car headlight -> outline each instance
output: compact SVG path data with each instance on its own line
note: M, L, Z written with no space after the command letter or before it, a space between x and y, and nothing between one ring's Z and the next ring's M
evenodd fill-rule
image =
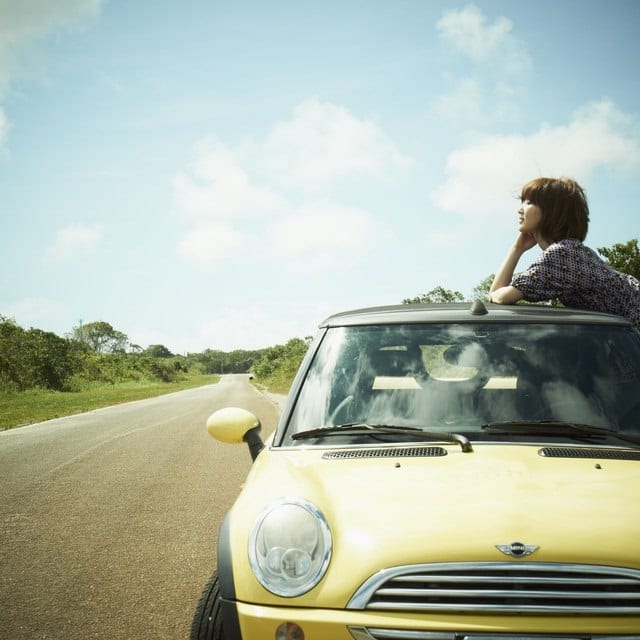
M290 597L298 596L312 589L321 579L325 573L330 560L332 547L331 534L324 516L314 505L304 499L294 498L283 498L270 504L257 519L251 531L249 542L249 558L252 570L259 581L267 590L279 596Z

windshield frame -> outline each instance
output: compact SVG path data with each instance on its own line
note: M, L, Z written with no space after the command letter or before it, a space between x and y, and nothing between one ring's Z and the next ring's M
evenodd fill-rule
M416 332L421 330L454 332L459 330L463 334L473 331L477 333L516 330L530 332L540 328L544 332L562 337L567 333L589 331L607 331L622 332L628 336L634 336L636 352L640 352L640 332L630 327L616 324L574 323L483 322L481 319L475 318L467 322L425 322L389 323L322 327L316 335L297 374L272 442L272 446L301 446L301 441L295 442L288 436L300 402L304 402L305 388L309 381L309 375L323 351L331 340L336 331L401 331L404 327ZM513 442L534 441L538 443L545 443L551 440L558 443L558 437L551 435L548 438L524 433L490 433L482 431L481 424L488 422L479 420L476 429L466 429L462 426L446 425L445 429L461 434L475 442L479 440L489 442L504 441ZM345 437L342 444L339 437L333 436L329 443L320 439L304 440L304 446L330 446L366 444L366 440L354 441ZM401 420L373 419L369 416L364 416L360 422L393 423L400 427L407 426L416 426L415 422L408 423ZM612 432L612 437L603 442L603 446L625 446ZM573 438L565 434L564 438L569 442L588 442L584 437ZM307 424L306 429L325 427L332 424ZM438 425L438 431L445 431L442 425ZM608 427L609 425L595 424L596 427ZM634 362L635 367L640 366L637 358ZM626 446L633 447L633 443L629 441ZM593 447L593 439L589 443ZM635 434L640 432L639 427ZM431 425L435 431L435 425Z

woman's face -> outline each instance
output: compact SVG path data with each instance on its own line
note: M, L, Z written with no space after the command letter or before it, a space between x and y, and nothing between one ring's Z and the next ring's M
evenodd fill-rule
M519 221L519 231L522 233L528 233L535 236L542 218L542 212L539 207L528 200L524 199L518 211Z

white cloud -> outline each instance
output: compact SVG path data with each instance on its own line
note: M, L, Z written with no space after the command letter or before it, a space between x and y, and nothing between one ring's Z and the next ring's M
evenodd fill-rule
M333 265L339 264L342 268L357 261L378 242L381 232L373 216L363 210L334 203L310 203L302 206L291 215L276 221L269 231L267 245L278 257L290 263L294 262L299 269L329 268Z
M199 155L191 167L190 174L181 171L174 179L173 185L175 202L182 214L208 220L233 218L239 216L256 216L275 210L283 206L282 199L270 188L253 185L247 174L231 150L218 142L212 148L200 149Z
M355 117L342 107L310 99L295 108L292 121L277 123L261 142L244 141L242 148L232 149L216 141L207 141L198 147L196 159L187 170L177 174L173 181L174 200L178 211L192 226L177 246L177 254L196 265L213 266L223 258L232 258L252 247L252 255L265 261L292 260L306 268L331 267L338 255L353 262L364 253L366 247L376 241L379 230L372 215L358 208L335 202L320 202L308 195L321 185L329 191L329 183L347 176L363 175L376 182L385 174L408 167L410 163L375 124Z
M456 80L455 85L449 93L437 97L434 103L434 109L438 117L454 121L467 121L482 123L487 120L487 112L485 108L485 90L481 82L474 78L467 77Z
M503 124L516 119L521 113L522 92L526 90L532 64L531 58L523 43L512 34L512 22L504 17L499 17L491 25L485 16L476 6L471 4L462 9L446 12L436 25L441 38L455 50L476 64L465 71L466 76L460 79L459 74L445 74L445 80L450 86L448 92L436 98L432 107L437 116L448 120L455 124L475 127L484 126L490 122Z
M265 158L269 172L279 183L313 190L325 188L335 181L354 176L364 176L384 178L388 172L403 171L411 166L412 161L400 153L392 142L373 121L358 118L343 107L314 99L310 99L294 107L292 120L277 123L268 135L265 144Z
M79 24L98 15L105 0L2 0L0 4L0 100L3 98L12 81L18 76L28 70L29 55L42 39L59 30ZM0 107L0 150L5 141L8 129L8 122Z
M211 266L235 254L245 243L243 235L228 225L205 222L198 225L193 229L178 243L176 251L184 260L195 265L206 266Z
M519 40L512 35L512 22L505 17L499 17L490 25L485 16L475 5L471 4L460 10L453 10L446 12L436 25L439 33L442 38L456 49L476 62L498 64L503 71L513 75L523 72L531 66L531 60L529 54Z
M535 132L529 135L520 134L488 136L477 143L450 153L446 166L447 180L431 194L431 199L441 210L463 215L465 219L483 221L494 219L497 212L504 210L505 199L518 193L520 187L528 180L543 175L572 177L582 182L586 181L595 169L605 167L627 171L640 165L640 145L633 120L618 110L612 102L605 100L587 106L577 111L568 124L556 126L544 124Z
M79 256L87 255L91 253L95 250L102 240L103 234L103 229L102 225L87 226L79 225L71 225L57 231L55 241L45 250L45 258L49 260L60 261L64 261L71 260Z
M451 90L447 93L437 96L433 102L432 107L436 116L441 119L445 119L459 127L461 123L469 127L484 127L492 123L504 123L510 121L515 121L521 113L521 108L516 98L517 92L512 84L501 82L487 83L485 79L470 77L456 78L451 77L447 78L452 84Z
M254 184L247 173L242 167L237 153L218 142L206 141L198 146L197 156L187 172L179 172L173 180L173 191L174 201L179 212L185 218L194 221L194 225L177 245L175 252L186 261L194 265L210 267L241 252L252 239L237 229L244 220L278 213L287 205L283 198L272 189Z
M294 337L304 337L310 333L314 333L317 323L323 318L317 317L305 327L305 321L301 319L301 314L284 307L278 308L274 311L256 305L237 308L226 307L215 311L215 319L201 326L197 340L201 345L205 345L209 348L230 351L236 349L257 349L284 343ZM195 350L202 351L201 346Z

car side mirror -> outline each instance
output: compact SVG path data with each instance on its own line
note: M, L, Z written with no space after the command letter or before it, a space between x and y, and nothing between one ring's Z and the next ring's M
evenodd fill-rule
M261 430L261 424L259 420L253 413L241 408L230 407L219 410L210 415L207 421L207 430L214 439L226 443L234 444L246 442L249 448L252 460L256 459L257 455L263 450L264 444L260 436Z

